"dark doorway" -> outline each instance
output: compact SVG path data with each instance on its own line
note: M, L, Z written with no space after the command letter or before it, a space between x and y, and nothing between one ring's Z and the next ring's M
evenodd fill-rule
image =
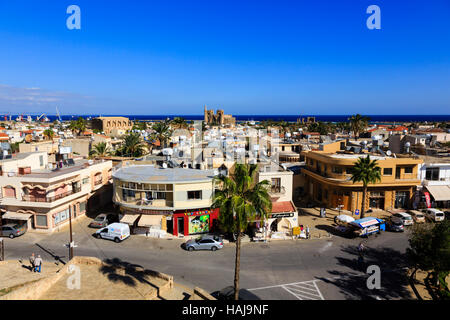
M179 235L180 234L184 235L184 218L180 217L182 218L177 218L177 227L178 225L177 230Z
M400 167L396 167L396 177L394 178L399 179L401 178L401 169Z

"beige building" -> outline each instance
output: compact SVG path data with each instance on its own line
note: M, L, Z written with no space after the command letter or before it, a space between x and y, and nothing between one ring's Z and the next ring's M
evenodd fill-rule
M125 117L99 117L91 120L91 128L94 129L99 130L107 135L114 136L120 136L124 134L128 131L132 129L133 125L132 121Z
M217 110L216 114L214 114L214 110L207 110L207 106L205 104L204 111L204 120L205 124L216 125L228 125L235 126L236 122L236 119L231 115L224 114L224 110L220 109Z
M68 223L70 214L73 219L85 214L87 210L91 210L104 205L111 201L112 161L97 161L77 159L67 165L57 168L49 162L47 152L33 152L31 153L22 153L12 159L0 161L0 204L3 223L14 222L26 222L29 230L51 232Z
M333 146L339 146L339 142L323 147L331 151L324 150L301 152L305 157L306 167L301 171L306 175L305 187L309 198L327 207L334 208L340 207L353 212L357 209L361 210L363 189L362 183L355 183L351 182L352 169L358 158L370 155L371 160L376 160L381 170L381 181L368 186L368 196L366 200L365 208L379 209L408 208L412 206L414 193L417 187L421 182L418 177L419 165L424 161L418 158L404 157L399 155L395 157L385 156L378 153L356 153L332 150Z
M130 224L133 228L135 233L146 232L151 232L163 234L167 232L177 235L181 234L185 235L198 233L209 232L213 227L214 220L218 218L216 211L211 209L213 190L213 182L214 170L185 169L181 168L163 168L156 166L143 164L139 165L135 164L118 169L113 175L114 183L114 191L113 202L119 205L124 216L122 222Z

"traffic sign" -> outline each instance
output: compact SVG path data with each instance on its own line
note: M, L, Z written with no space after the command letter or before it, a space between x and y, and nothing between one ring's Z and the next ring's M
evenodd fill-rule
M359 215L359 209L356 209L355 211L355 215Z

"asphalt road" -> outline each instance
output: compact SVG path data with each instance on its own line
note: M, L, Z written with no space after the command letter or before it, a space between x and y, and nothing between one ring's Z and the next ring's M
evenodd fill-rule
M412 298L407 288L407 282L401 271L405 264L405 251L408 245L407 233L396 233L384 232L380 235L373 235L366 243L365 268L358 268L356 247L362 239L347 239L336 236L330 238L292 241L274 241L267 243L246 243L242 244L240 283L254 298L282 300L359 299L405 299ZM138 236L133 236L119 244L107 240L97 239L91 235L96 231L87 227L89 219L85 217L73 225L76 255L97 257L101 259L117 259L126 263L137 264L151 270L155 270L173 275L176 282L192 288L198 286L212 292L233 284L234 272L235 247L234 243L226 244L223 249L213 252L206 251L190 252L181 249L182 240L155 239ZM68 258L68 250L66 246L69 230L49 235L45 234L28 233L21 237L14 239L5 238L6 259L27 259L32 252L39 254L46 260L54 261L56 255L66 262ZM370 275L366 271L367 265L378 265L381 271L381 289L367 289L367 279Z

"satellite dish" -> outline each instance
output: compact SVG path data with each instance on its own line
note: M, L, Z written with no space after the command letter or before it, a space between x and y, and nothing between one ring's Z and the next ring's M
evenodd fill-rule
M406 142L405 145L405 147L410 147L411 145L411 143L410 142Z
M389 156L393 155L391 154L393 153L389 150L385 153Z

